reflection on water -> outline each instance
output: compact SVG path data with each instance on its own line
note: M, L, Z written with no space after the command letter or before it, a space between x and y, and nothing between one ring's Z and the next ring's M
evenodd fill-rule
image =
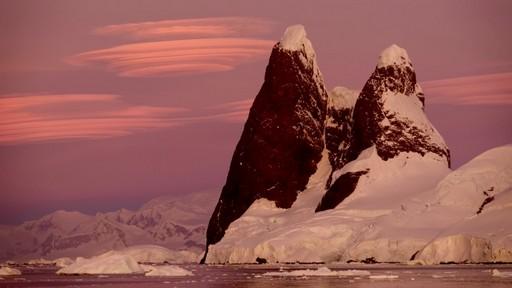
M250 265L224 266L187 265L183 267L194 272L194 276L180 277L147 277L139 275L72 276L59 276L54 274L55 268L22 268L24 274L20 277L0 279L0 287L87 287L93 285L97 287L182 287L186 288L205 287L237 287L258 288L281 287L357 287L361 288L370 287L377 287L381 288L392 287L482 287L490 288L497 287L512 287L512 277L493 277L491 271L496 268L504 272L512 272L512 265L452 265L430 266L416 266L377 264L375 265L327 265L333 270L359 269L368 271L375 276L380 275L382 279L371 279L367 276L328 277L322 276L278 277L262 276L266 272L283 270L314 269L324 265ZM398 279L385 279L389 275L397 275Z

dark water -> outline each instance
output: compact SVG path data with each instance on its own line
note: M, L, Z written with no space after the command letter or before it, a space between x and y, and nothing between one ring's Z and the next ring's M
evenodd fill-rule
M374 264L376 265L327 265L331 270L359 269L368 271L373 275L398 275L398 279L371 279L367 276L330 277L322 276L290 277L276 277L262 276L264 272L277 271L283 266L284 271L303 269L315 269L324 265L249 265L223 266L181 265L187 269L193 271L194 276L178 277L146 277L142 275L77 276L60 276L55 274L56 268L22 268L23 276L5 278L0 281L0 287L183 287L187 288L202 287L252 287L257 288L280 287L357 287L361 288L368 287L481 287L489 288L494 287L512 287L512 277L492 277L491 270L496 268L503 272L512 272L512 265L452 265L430 266L415 266Z

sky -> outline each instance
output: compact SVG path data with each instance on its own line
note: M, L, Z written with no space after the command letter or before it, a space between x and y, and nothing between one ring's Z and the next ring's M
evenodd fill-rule
M0 2L0 171L0 224L16 224L61 209L93 213L124 208L134 209L152 198L163 195L184 195L204 191L219 193L227 174L228 166L252 100L259 91L272 45L278 41L287 25L303 24L313 45L328 90L338 85L360 90L375 68L380 51L394 43L406 49L413 62L419 83L425 91L427 115L445 139L452 152L452 164L455 169L487 149L512 142L512 40L510 36L512 1L266 1L132 1L13 0Z

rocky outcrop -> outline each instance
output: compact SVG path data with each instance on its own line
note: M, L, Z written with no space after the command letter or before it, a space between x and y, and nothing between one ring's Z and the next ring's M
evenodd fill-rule
M359 93L344 87L335 87L329 94L327 110L327 117L325 135L326 148L328 151L329 161L331 165L332 169L326 184L327 188L331 185L332 179L332 173L337 170L342 168L349 160L352 156L350 153L350 147L352 139L352 131L353 121L352 119L353 109Z
M336 181L329 188L326 192L321 201L315 210L315 212L318 212L334 208L340 203L354 191L361 176L367 174L369 170L362 170L364 171L353 172L349 172L345 173L336 179Z
M302 26L288 27L281 41L273 47L262 88L255 99L232 159L226 182L217 205L209 223L207 234L207 245L216 243L221 239L230 223L240 217L256 199L263 198L274 201L278 207L289 208L296 199L299 192L305 189L310 177L316 170L317 164L321 159L324 146L324 134L327 100L327 94L322 77L315 60L315 54Z

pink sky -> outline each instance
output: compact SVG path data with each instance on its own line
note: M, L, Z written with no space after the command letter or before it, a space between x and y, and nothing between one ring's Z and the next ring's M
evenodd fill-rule
M77 210L91 213L122 208L133 208L158 195L192 193L205 190L218 192L225 179L230 159L252 100L260 88L271 48L287 26L299 23L304 25L316 51L319 64L329 89L339 85L360 90L375 66L379 52L393 42L407 49L426 94L427 113L452 150L453 164L457 167L489 148L512 142L512 41L510 35L512 2L508 1L138 1L20 1L0 1L0 116L0 223L18 223L58 209Z

